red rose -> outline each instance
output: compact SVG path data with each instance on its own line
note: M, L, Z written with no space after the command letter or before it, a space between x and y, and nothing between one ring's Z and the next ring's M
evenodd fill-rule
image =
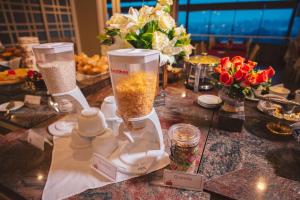
M13 69L9 69L7 72L8 75L16 75L16 73Z
M259 72L258 71L256 81L258 84L263 83L268 81L268 71L266 70L264 70Z
M218 65L218 66L214 68L214 72L220 74L223 70L221 66L222 65Z
M251 68L248 64L244 63L242 67L241 68L241 69L244 73L248 73L251 69Z
M257 66L257 62L256 62L249 60L248 59L247 63L252 69L256 67Z
M220 63L223 69L224 68L226 70L227 70L232 66L232 62L231 64L229 57L224 57L226 58L222 58L220 62Z
M224 57L220 59L220 64L223 65L224 65L225 62L230 61L229 57Z
M243 63L245 59L246 58L244 58L240 56L236 56L232 58L231 61L233 63Z
M245 74L242 70L238 70L234 75L235 80L240 81L242 80Z
M224 85L226 86L230 86L233 82L233 78L227 71L223 71L220 76L220 82Z
M245 79L246 79L245 84L248 85L246 84L251 85L257 85L257 74L250 74L246 76Z
M243 63L239 62L240 63L236 63L234 64L236 71L237 71L241 69L243 65Z
M275 71L270 65L267 70L268 78L270 78L274 76L275 75Z

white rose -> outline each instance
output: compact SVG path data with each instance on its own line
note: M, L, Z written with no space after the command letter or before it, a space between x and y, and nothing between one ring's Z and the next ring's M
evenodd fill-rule
M173 0L158 0L158 3L163 6L168 6L173 5Z
M105 23L111 27L120 29L121 27L125 27L128 23L128 22L127 18L123 15L118 13L114 15Z
M175 25L175 21L169 14L165 14L161 16L160 15L158 22L159 29L160 28L163 30L168 31L172 29Z
M177 27L173 30L175 30L175 36L179 36L186 33L186 29L181 25L180 27Z
M190 43L189 45L183 46L182 47L183 51L184 51L186 59L187 58L189 58L189 56L192 52L193 48L194 49L192 45Z
M159 31L155 31L153 34L152 43L152 48L157 50L161 51L166 47L168 46L169 42L168 36L165 34Z

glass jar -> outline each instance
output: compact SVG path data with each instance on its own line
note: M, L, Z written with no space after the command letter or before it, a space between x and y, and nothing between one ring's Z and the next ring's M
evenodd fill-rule
M195 163L198 152L198 146L200 139L200 130L196 127L192 125L188 124L180 123L181 124L176 124L170 127L169 131L168 132L169 136L171 139L171 152L170 159L171 161L170 166L171 170L188 171L193 166L195 166Z

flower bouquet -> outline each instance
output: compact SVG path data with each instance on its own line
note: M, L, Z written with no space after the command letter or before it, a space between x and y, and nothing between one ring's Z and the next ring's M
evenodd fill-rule
M188 58L191 53L193 48L191 44L190 35L187 34L184 26L176 27L175 21L170 14L170 7L173 3L172 0L159 0L155 7L144 6L139 10L130 7L128 14L122 14L118 13L112 16L107 22L107 26L105 29L105 34L98 36L98 39L105 45L110 45L118 43L117 48L130 48L153 49L159 50L161 52L160 56L161 64L171 63L169 64L175 63L175 56Z
M236 56L232 58L226 57L221 59L219 64L214 70L213 77L216 81L218 86L223 87L220 93L220 97L223 99L225 107L227 107L227 111L231 110L235 111L237 110L231 107L239 107L236 105L241 105L241 104L246 96L251 95L253 90L259 87L269 87L271 83L271 79L275 73L274 69L270 66L264 70L255 70L257 63L239 56Z

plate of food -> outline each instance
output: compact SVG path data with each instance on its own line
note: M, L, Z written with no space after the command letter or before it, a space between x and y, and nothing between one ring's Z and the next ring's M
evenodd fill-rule
M14 84L22 82L27 75L27 73L28 69L23 68L19 68L17 69L12 69L6 70L2 72L0 72L0 85L5 85Z
M91 57L90 57L83 53L79 53L81 54L75 56L76 65L77 75L77 80L79 81L91 78L97 77L108 72L108 58L105 56L94 55Z

